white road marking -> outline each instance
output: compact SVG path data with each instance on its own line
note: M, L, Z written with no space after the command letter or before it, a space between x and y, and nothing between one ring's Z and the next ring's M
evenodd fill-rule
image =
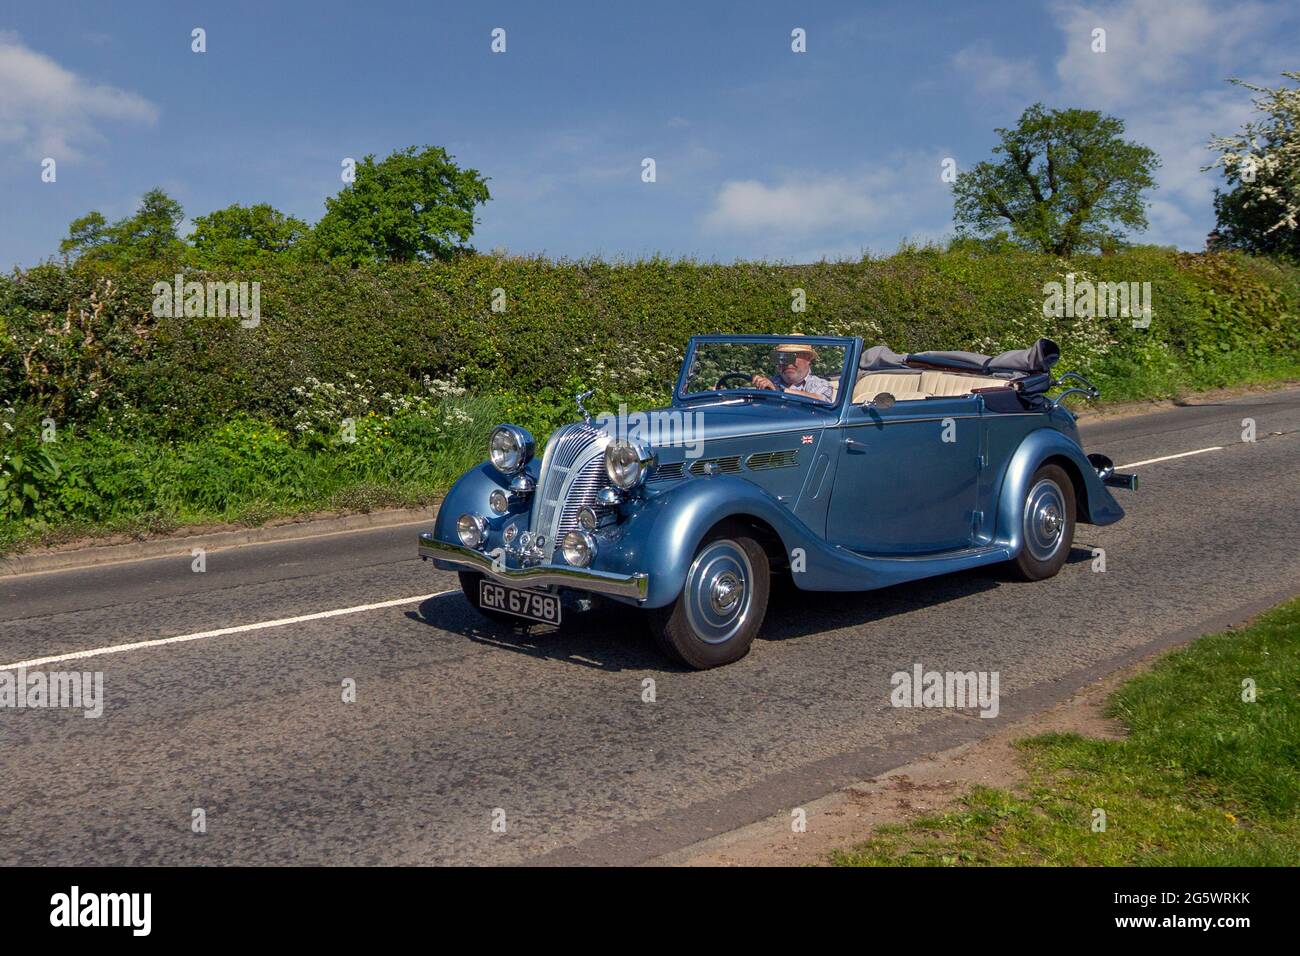
M1197 450L1166 456L1151 459L1123 465L1116 466L1117 471L1186 457L1219 450L1223 450L1223 446L1213 446Z
M37 667L100 656L200 640L215 637L285 626L294 624L417 603L448 594L459 593L459 588L430 594L401 598L375 603L217 629L170 637L102 647L33 659L0 666L0 671Z

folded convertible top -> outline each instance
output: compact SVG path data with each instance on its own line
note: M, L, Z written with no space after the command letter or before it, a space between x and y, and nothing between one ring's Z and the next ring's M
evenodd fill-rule
M990 375L999 373L1017 376L1045 373L1060 359L1060 348L1050 340L1041 338L1026 349L1007 351L992 357L972 352L956 351L934 351L900 355L882 344L870 347L864 351L860 366L863 371L876 371L911 368L920 365L936 368Z

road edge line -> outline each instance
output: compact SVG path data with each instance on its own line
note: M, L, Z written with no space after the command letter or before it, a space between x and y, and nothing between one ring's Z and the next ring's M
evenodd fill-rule
M89 569L168 557L189 557L193 548L200 547L209 552L238 547L291 543L365 531L432 523L436 518L438 505L426 508L394 510L303 521L238 530L213 532L153 539L116 545L91 545L84 548L27 555L19 554L0 558L0 580L45 573Z

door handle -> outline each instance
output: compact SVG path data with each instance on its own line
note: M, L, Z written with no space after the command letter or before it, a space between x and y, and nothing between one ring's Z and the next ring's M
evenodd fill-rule
M844 442L846 450L851 453L863 453L867 451L869 447L867 443L858 441L847 437Z

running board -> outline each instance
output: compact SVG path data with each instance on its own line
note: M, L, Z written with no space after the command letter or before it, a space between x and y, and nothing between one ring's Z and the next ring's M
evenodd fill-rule
M891 586L929 577L967 570L1012 559L1011 548L1005 542L970 547L948 552L919 555L869 555L840 545L808 550L806 573L791 574L796 586L809 590L844 591L862 591Z
M891 563L910 564L919 562L950 561L964 562L969 561L980 563L981 559L988 558L994 560L1009 560L1011 556L1009 548L1003 545L994 544L968 547L963 549L943 552L936 552L914 555L878 555L852 549L845 549L864 559L885 564Z

